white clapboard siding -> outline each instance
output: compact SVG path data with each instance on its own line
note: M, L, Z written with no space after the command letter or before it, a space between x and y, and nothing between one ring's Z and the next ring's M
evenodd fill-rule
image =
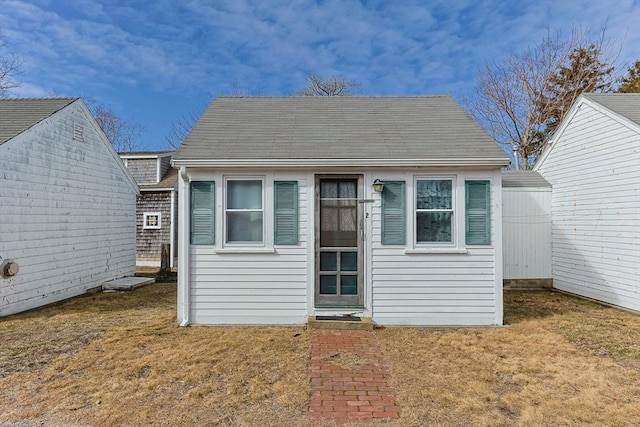
M299 241L297 245L275 245L275 253L254 254L224 253L215 253L215 247L207 245L190 245L190 312L190 322L196 324L225 325L256 325L265 324L300 325L305 323L307 318L308 267L310 262L307 256L307 201L306 174L275 174L273 180L297 180L299 199L298 211L299 219ZM222 186L217 186L217 192Z
M520 187L514 188L503 188L503 272L505 280L518 279L548 279L552 277L551 266L551 188Z
M376 204L373 208L371 232L373 241L371 258L372 304L371 308L373 320L380 325L416 325L420 326L451 325L496 325L496 311L503 308L496 306L496 252L494 246L469 246L467 253L442 253L436 254L420 253L406 254L404 246L381 245L381 235L380 206ZM496 235L496 211L499 207L496 196L496 186L492 185L491 202L492 208L491 221L492 243ZM464 176L458 176L458 191L464 187ZM407 221L411 221L413 201L408 206ZM492 179L488 177L469 176L465 179ZM410 184L413 176L409 174L402 178ZM380 174L381 179L393 180L399 177L386 177ZM407 234L407 245L411 244L412 236ZM460 208L455 215L464 215ZM458 230L463 239L465 230Z
M94 127L95 123L81 101L77 101L0 146L0 258L16 260L20 267L19 275L8 279L0 279L0 316L12 314L83 293L101 285L104 281L135 274L135 212L136 188L103 135ZM84 141L73 140L74 123L84 127Z
M553 274L554 286L559 289L635 310L640 310L640 131L638 127L620 120L615 114L590 102L583 102L564 125L546 156L537 168L553 186L552 207Z

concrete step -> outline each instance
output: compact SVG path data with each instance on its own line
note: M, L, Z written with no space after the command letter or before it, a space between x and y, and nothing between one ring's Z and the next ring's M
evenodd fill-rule
M308 319L307 325L309 329L329 329L352 330L374 330L374 325L371 318L362 317L340 316L323 316L319 315L317 316L310 316Z

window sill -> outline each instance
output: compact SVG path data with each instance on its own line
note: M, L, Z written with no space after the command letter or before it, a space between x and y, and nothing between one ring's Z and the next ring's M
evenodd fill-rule
M415 248L413 249L407 249L403 252L406 254L467 254L468 250L465 248Z
M250 248L244 247L246 248L229 248L215 249L213 252L216 254L271 254L276 253L275 248Z

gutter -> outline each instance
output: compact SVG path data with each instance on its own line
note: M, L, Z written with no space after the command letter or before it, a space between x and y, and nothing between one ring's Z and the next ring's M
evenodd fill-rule
M474 166L509 166L510 160L506 157L498 158L445 159L190 159L172 159L173 166L216 167L283 167L290 168L327 167L418 167L430 166L435 167Z

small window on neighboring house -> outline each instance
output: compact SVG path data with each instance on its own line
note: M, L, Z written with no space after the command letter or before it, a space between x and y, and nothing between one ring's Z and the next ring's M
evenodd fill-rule
M152 212L150 213L144 213L143 220L143 229L161 229L161 213L157 212Z
M84 128L83 126L78 124L74 124L74 130L73 139L77 141L84 142Z

